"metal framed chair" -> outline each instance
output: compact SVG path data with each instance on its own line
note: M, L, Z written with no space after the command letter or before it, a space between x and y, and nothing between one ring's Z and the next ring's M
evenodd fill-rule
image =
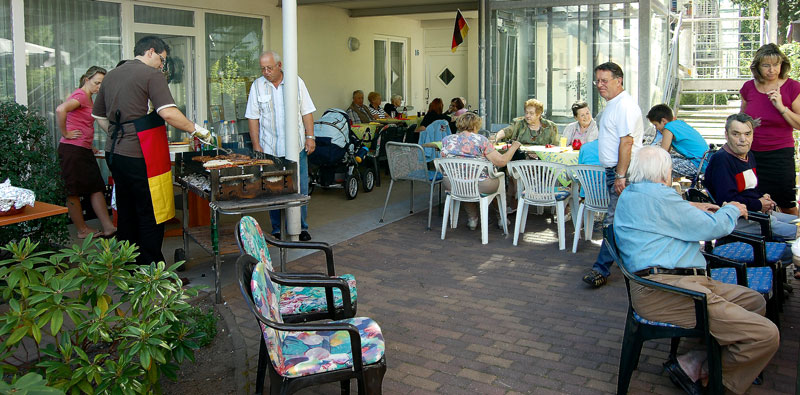
M609 225L604 230L604 238L611 254L624 276L628 295L629 306L626 321L620 359L617 389L617 395L627 394L633 371L637 368L641 351L644 341L656 339L671 338L670 357L675 359L681 337L692 337L702 339L706 345L709 376L708 392L712 394L723 394L720 345L710 333L706 294L668 285L637 276L626 269L618 251L613 230L613 225ZM650 321L636 313L631 302L630 286L631 282L660 291L684 296L693 302L695 314L695 326L691 328L684 328L666 322Z
M377 323L370 318L360 317L321 323L285 323L280 313L279 292L275 286L276 274L269 270L266 263L243 253L237 260L237 273L240 289L245 302L257 320L262 331L256 381L256 394L263 393L265 374L269 368L269 394L291 394L303 388L329 382L340 382L342 394L350 394L350 380L354 378L358 381L358 394L381 394L382 381L386 371L385 345L381 330Z
M279 311L284 322L303 322L324 319L341 319L355 316L357 305L357 289L355 277L350 274L336 276L334 267L333 252L329 244L318 242L291 242L277 240L270 236L266 237L256 220L249 216L243 216L236 226L235 235L241 253L257 257L270 272L274 272L268 248L268 243L280 248L305 249L314 249L323 251L326 256L327 273L274 273L274 286L279 297Z
M585 196L585 200L580 203L577 214L573 221L575 224L575 233L573 241L572 252L576 254L582 224L584 224L584 236L585 240L591 240L593 231L594 221L594 213L607 213L610 199L606 182L605 170L603 166L585 165L576 165L570 167L573 177L579 184Z
M565 249L565 201L570 195L570 191L560 190L558 178L566 174L567 166L556 163L533 160L511 161L507 167L510 175L517 180L517 198L518 202L513 245L517 245L519 234L524 233L529 206L550 207L556 207L559 246L560 251Z
M430 188L428 218L427 230L431 230L432 203L434 188L438 184L440 188L440 197L439 201L441 204L441 183L443 178L441 172L428 170L423 149L419 144L415 144L392 142L386 144L387 156L391 178L386 198L381 217L379 222L383 223L391 192L395 181L406 180L411 181L410 206L410 213L414 213L414 182L420 182L429 184Z
M451 220L451 225L454 229L458 222L460 202L477 202L480 206L482 244L488 244L488 219L489 205L492 200L498 197L500 213L506 213L505 175L501 172L496 172L492 163L486 160L461 158L436 158L434 162L437 170L447 177L451 185L451 189L446 194L442 225L441 240L445 239L448 218ZM499 178L498 190L491 193L480 193L479 187L480 177L484 174L491 178ZM503 228L504 234L508 234L508 230L505 215L500 215L500 220Z

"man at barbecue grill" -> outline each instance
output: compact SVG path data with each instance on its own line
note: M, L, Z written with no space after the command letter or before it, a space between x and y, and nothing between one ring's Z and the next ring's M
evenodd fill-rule
M204 141L209 141L210 133L202 127L187 119L177 107L169 91L167 81L163 73L170 47L161 39L155 36L146 36L137 41L134 48L134 58L108 72L93 104L92 116L97 119L101 128L110 134L106 148L106 158L115 183L115 193L118 216L117 238L137 244L139 255L136 260L137 264L145 265L165 260L161 250L164 236L164 223L174 216L174 200L168 143L165 122Z
M273 51L268 51L261 54L260 63L262 76L255 80L250 89L245 116L248 120L249 131L254 150L280 157L285 157L286 135L284 108L284 80L280 55ZM307 195L309 182L307 156L315 150L314 126L312 113L316 110L303 80L298 76L298 113L297 117L300 146L299 153L300 193ZM302 241L311 240L306 220L308 208L304 205L301 209L301 232L298 238ZM270 215L273 236L280 239L280 210L271 210Z

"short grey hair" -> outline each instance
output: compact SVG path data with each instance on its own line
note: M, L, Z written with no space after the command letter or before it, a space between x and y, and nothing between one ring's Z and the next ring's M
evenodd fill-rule
M402 96L398 94L395 94L391 96L391 101L398 100L402 100Z
M258 59L260 59L268 55L272 57L276 64L277 63L281 62L281 56L276 52L271 50L267 50L269 51L262 52Z
M629 178L631 183L648 182L671 184L672 162L669 152L658 146L647 146L638 150L632 158L629 170Z
M355 98L358 94L359 96L359 94L363 96L364 94L365 93L361 90L356 90L354 91L353 92L352 97Z
M731 126L734 121L746 124L748 124L751 128L753 130L758 127L761 123L761 118L754 119L749 115L745 113L737 113L731 115L727 117L725 125L725 131L726 135L730 130Z

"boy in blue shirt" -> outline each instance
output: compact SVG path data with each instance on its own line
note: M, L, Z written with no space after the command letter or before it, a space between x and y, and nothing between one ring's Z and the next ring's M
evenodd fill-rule
M660 146L669 152L671 147L674 151L672 155L673 167L673 176L693 178L697 175L701 159L709 147L699 132L682 120L676 120L670 107L665 104L657 104L650 109L646 117L663 136Z

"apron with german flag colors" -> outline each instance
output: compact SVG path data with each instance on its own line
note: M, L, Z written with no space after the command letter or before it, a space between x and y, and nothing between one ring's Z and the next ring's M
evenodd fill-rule
M149 114L134 120L123 122L109 122L117 128L112 135L111 155L108 159L109 163L113 158L114 149L117 139L117 133L124 133L123 124L130 123L134 125L144 157L150 193L153 210L156 224L161 224L174 217L175 213L171 167L168 142L165 123L155 110ZM120 112L117 110L117 119L120 119Z
M138 136L145 161L149 187L156 223L161 224L174 217L175 213L173 185L168 141L165 122L156 111L152 111L150 114L132 121Z

